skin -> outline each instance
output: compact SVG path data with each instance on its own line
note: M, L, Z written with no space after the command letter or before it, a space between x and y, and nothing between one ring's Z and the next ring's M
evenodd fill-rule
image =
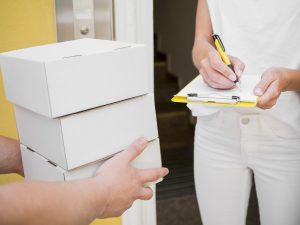
M0 136L0 174L17 173L21 175L23 175L23 170L21 156L20 150L20 146L19 142L13 139L8 138Z
M257 107L264 109L269 109L273 107L276 103L281 93L287 91L300 91L300 70L293 70L286 68L269 68L262 74L262 78L260 82L254 90L254 94L260 97Z
M148 200L152 198L153 194L152 190L144 186L146 183L155 181L167 175L169 171L165 168L150 169L144 170L136 169L131 166L131 162L141 153L147 145L146 139L140 138L133 143L130 147L109 160L101 166L94 177L92 178L66 182L21 182L0 186L0 224L13 225L23 224L38 225L42 224L73 225L88 224L97 218L102 218L120 216L126 209L130 208L133 203L136 199ZM0 168L0 172L16 172L20 165L20 161L12 159L17 155L20 157L20 150L16 141L12 143L13 140L2 138L0 142L9 142L7 143L1 143L0 147L1 158L5 155L5 159L9 159L14 165L1 161Z
M245 68L245 64L238 58L233 56L229 56L235 71L230 70L222 61L220 56L214 47L211 37L213 33L209 12L206 0L199 0L198 4L196 20L196 29L195 40L193 50L193 60L196 67L197 67L205 82L210 86L217 89L230 89L235 86L234 82L236 76L241 77ZM300 70L293 70L286 68L269 68L262 74L262 78L261 80L254 90L254 94L260 97L257 107L264 109L272 108L276 103L278 98L283 91L300 91Z

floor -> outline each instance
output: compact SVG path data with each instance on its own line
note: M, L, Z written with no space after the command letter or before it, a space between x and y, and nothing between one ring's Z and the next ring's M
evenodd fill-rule
M157 209L157 213L158 221L157 225L202 225L197 202L195 195L188 195L179 197L176 198L166 199L158 201ZM247 221L247 225L259 225L259 218L255 202L252 202L249 207Z
M187 196L175 197L177 198L172 198L161 200L158 201L157 208L157 215L158 221L157 225L200 225L202 224L195 195L185 195Z

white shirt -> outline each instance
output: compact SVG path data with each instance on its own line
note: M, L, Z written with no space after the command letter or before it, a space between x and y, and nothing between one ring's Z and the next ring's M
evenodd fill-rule
M274 67L284 67L300 70L300 0L207 0L214 33L219 34L222 40L228 54L239 57L246 65L244 75L251 74L262 74L267 68ZM300 135L300 92L283 92L279 98L276 105L271 110L261 110L257 108L251 109L232 107L232 110L240 111L246 113L266 113L279 119L291 127ZM214 113L222 108L217 107L210 107L203 105L193 105L189 104L188 106L192 111L194 116L199 116Z

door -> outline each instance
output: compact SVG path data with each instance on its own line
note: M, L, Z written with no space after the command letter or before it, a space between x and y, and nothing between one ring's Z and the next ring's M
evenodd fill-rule
M145 44L148 50L148 66L147 74L141 74L141 76L149 76L150 80L149 86L154 92L154 82L153 75L154 71L153 46L153 0L63 0L55 0L56 5L57 37L58 41L64 41L82 38L96 38L128 42ZM132 207L122 217L122 225L156 225L156 195L149 201L136 201ZM155 193L155 185L151 187Z

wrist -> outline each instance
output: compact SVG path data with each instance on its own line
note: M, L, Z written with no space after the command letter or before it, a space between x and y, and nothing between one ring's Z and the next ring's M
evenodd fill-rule
M109 199L108 201L109 195L109 190L105 184L105 182L99 182L99 177L98 179L96 175L95 177L89 179L89 184L88 184L91 189L90 201L93 209L92 209L95 214L96 217L98 218L102 218L106 217L105 214L105 212L108 207Z
M296 70L284 68L281 68L282 76L284 77L285 81L285 87L284 85L283 91L300 91L300 70Z
M292 77L290 72L292 72L289 69L285 68L279 68L279 72L281 77L283 78L282 81L283 79L282 86L282 90L283 92L288 91L289 91L289 86L290 88L291 84L293 81Z
M216 50L210 42L204 39L197 39L199 40L195 41L193 48L192 53L194 64L199 71L200 71L201 67L200 63L204 58L208 57L209 52L212 51L216 51Z

